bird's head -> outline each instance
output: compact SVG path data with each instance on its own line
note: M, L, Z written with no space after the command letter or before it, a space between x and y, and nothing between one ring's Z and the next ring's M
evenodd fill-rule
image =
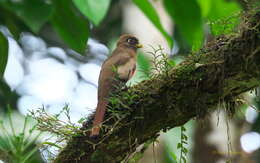
M142 44L139 43L139 41L135 36L127 34L125 34L121 36L120 37L117 43L118 48L120 46L122 46L132 48L136 50L138 49L136 48L141 48L143 47Z

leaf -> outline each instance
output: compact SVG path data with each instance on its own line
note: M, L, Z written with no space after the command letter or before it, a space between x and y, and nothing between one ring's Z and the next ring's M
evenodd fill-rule
M16 40L18 40L22 31L30 31L30 28L27 26L25 24L18 16L9 9L5 8L4 5L1 4L1 1L0 3L0 10L1 12L0 17L0 21L2 25L6 26Z
M76 122L80 124L84 122L86 119L87 118L83 117L81 118Z
M182 152L186 154L188 153L188 150L186 148L182 148Z
M183 160L183 163L186 163L187 161L185 157L183 156L181 156L181 160Z
M177 149L182 148L182 144L180 143L177 144Z
M111 0L73 0L73 1L75 5L81 12L81 13L94 23L96 26L102 21L106 14L109 8Z
M208 15L208 18L211 23L210 25L212 33L215 35L223 34L227 34L231 33L234 28L239 22L239 16L235 15L235 14L240 12L241 10L240 6L236 3L223 0L219 0L217 1L212 1L212 3L210 11Z
M198 1L191 0L193 1L187 0L164 0L164 5L167 11L173 20L180 31L181 35L187 40L190 45L192 45L195 50L201 47L202 40L203 38L202 17L200 7L197 2Z
M139 160L143 157L144 153L142 152L138 152L136 153L135 153L133 157L129 159L128 163L129 162L130 163L134 163L139 162Z
M175 60L171 59L168 59L167 62L170 66L171 68L176 66L176 64Z
M211 20L217 20L223 18L228 17L235 13L240 11L241 9L238 3L230 1L223 0L219 0L217 1L211 0L212 2L210 3L212 3L208 17Z
M52 12L52 6L44 1L42 0L24 0L22 1L4 1L2 2L3 6L7 8L17 15L32 31L36 33L39 31L43 24L47 22Z
M85 52L87 46L87 42L89 35L89 25L87 20L79 16L74 12L73 3L69 0L55 0L51 1L53 2L55 8L54 13L51 19L51 22L54 28L58 33L63 40L67 44L74 50L82 54Z
M202 15L203 17L207 17L210 11L212 3L212 0L197 0L200 6Z
M47 142L43 142L42 145L47 145L55 147L59 149L63 148L56 143L50 142L45 141Z
M177 157L174 152L170 151L168 151L168 152L171 157L171 159L175 161L176 163L177 161Z
M188 144L188 142L186 141L182 141L183 144Z
M181 140L182 139L186 141L188 138L186 135L182 134L181 136Z
M168 43L170 47L173 47L173 39L171 37L165 30L161 24L160 19L156 11L153 6L152 6L148 0L133 0L133 1L135 4L144 14L154 25L161 33L164 36Z
M4 78L3 77L7 63L8 59L8 41L2 33L1 31L0 33L0 48L1 46L0 51L0 78Z

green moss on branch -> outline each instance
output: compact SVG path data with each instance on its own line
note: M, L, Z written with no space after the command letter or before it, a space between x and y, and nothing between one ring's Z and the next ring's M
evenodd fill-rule
M99 144L95 146L89 143L88 130L84 135L72 137L67 145L60 153L55 161L60 163L73 162L91 163L92 162L119 162L125 159L134 152L137 147L147 141L156 138L161 130L165 130L183 125L192 118L202 116L209 112L215 110L220 101L224 101L229 102L240 94L253 89L260 85L260 22L260 13L258 12L248 16L239 34L228 36L223 36L209 43L196 55L192 55L184 62L169 71L167 76L162 74L153 79L144 81L133 87L128 90L120 91L117 95L120 102L115 105L111 104L112 108L109 114L114 116L103 125L112 126L115 122L117 124L108 136Z

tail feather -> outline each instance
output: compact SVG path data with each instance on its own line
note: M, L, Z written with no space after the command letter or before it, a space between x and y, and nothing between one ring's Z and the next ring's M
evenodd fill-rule
M99 101L97 107L95 115L93 122L93 127L91 132L90 137L96 137L98 136L100 131L100 126L101 128L100 124L103 122L106 109L107 101L103 100L101 101Z

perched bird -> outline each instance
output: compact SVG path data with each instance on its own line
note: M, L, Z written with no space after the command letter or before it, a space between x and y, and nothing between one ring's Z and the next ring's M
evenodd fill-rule
M116 79L116 77L121 81L125 83L133 76L136 68L136 59L137 49L142 47L137 38L132 35L124 34L118 40L116 49L112 52L111 56L106 59L102 65L99 77L98 86L98 102L96 110L94 117L92 131L91 129L90 137L94 138L98 136L100 131L101 124L103 121L106 109L108 103L108 99L109 95L113 89L114 86L118 84Z

